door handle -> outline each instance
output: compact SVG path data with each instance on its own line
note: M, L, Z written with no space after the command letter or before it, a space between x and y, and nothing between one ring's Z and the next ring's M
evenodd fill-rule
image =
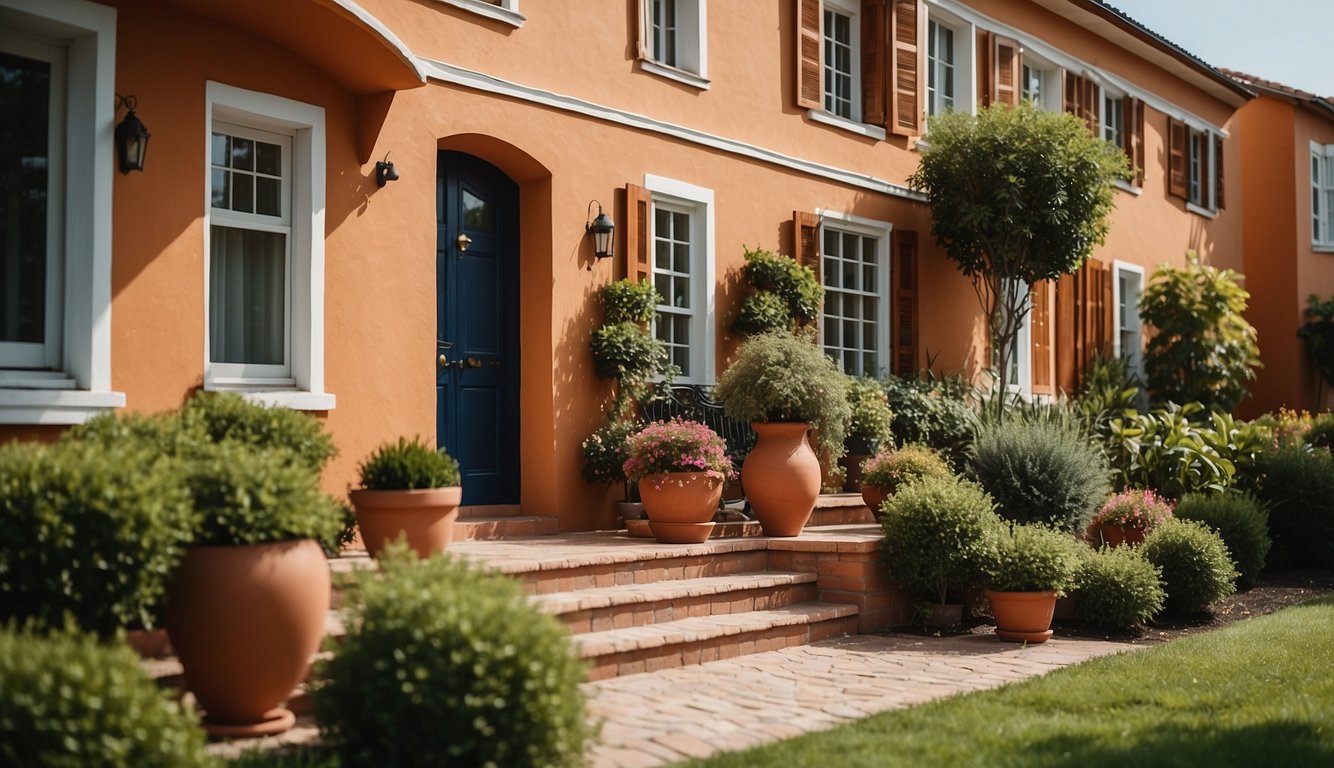
M460 363L460 368L465 365L469 368L482 368L482 362L480 359L473 357L469 357Z

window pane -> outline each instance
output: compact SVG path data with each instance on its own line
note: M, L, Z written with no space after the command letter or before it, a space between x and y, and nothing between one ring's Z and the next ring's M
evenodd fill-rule
M240 170L254 171L254 140L237 137L231 137L230 144L230 167Z
M220 168L212 168L211 173L211 203L213 207L226 209L230 207L230 173Z
M462 209L462 226L471 231L498 232L498 222L495 208L487 201L464 188L460 194Z
M213 362L285 365L286 313L286 234L213 226L211 230L209 315L211 358Z
M50 63L0 52L0 141L0 341L31 343L45 342L48 255L47 250L48 200Z
M276 176L281 176L281 146L265 142L256 142L256 171L261 174Z
M256 177L256 199L255 212L272 216L278 216L282 214L280 197L281 183L279 179Z
M255 177L250 175L233 173L231 175L232 198L231 211L254 213L254 185Z

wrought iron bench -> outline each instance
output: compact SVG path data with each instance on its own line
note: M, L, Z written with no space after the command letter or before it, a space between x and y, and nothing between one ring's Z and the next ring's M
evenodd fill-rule
M749 423L729 419L724 415L721 403L712 399L712 386L675 384L670 386L659 386L654 395L640 406L641 415L646 421L666 420L679 417L703 423L719 434L727 445L727 453L738 471L746 456L756 443L757 437ZM743 501L743 496L735 499L724 499L724 503Z

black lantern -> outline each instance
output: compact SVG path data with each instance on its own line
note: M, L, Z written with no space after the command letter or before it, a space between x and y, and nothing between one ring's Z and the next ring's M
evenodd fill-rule
M593 233L595 254L598 259L607 258L613 255L615 225L612 219L604 213L600 202L595 200L590 202L588 211L591 215L591 208L595 203L598 207L598 215L589 222L586 222L586 232Z
M151 136L136 114L137 99L132 95L125 97L118 96L119 102L129 110L125 117L116 127L114 135L121 173L126 174L135 170L143 171L148 141Z

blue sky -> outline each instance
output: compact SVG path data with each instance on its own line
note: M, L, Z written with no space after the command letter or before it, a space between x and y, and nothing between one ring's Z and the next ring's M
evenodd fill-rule
M1237 70L1325 96L1334 96L1334 0L1105 0L1142 24L1212 65Z

